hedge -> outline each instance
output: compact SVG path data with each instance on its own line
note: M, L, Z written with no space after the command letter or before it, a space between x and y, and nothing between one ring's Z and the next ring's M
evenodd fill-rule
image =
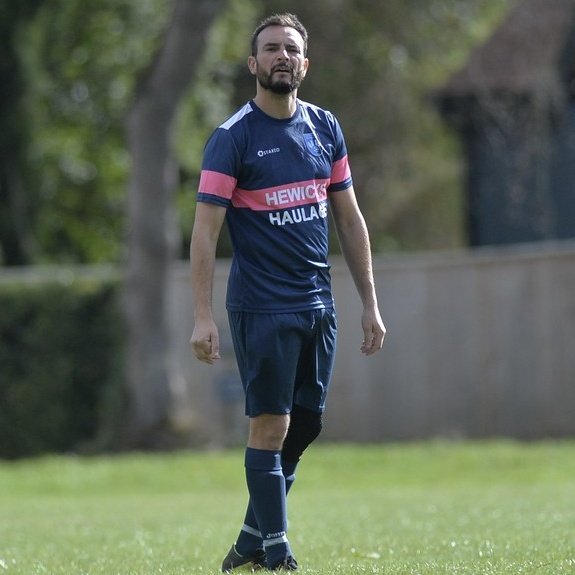
M0 282L0 457L12 459L47 453L103 450L112 444L123 404L123 361L125 345L125 328L119 304L120 282L114 279L77 276L70 272L63 280L33 281L16 279Z

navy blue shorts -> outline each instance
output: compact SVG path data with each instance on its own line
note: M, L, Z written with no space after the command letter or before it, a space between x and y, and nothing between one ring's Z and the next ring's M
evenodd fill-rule
M262 414L289 414L294 404L318 412L323 412L335 356L337 323L334 309L317 309L302 312L269 314L265 313L233 312L228 313L233 343L246 400L246 415L252 417Z

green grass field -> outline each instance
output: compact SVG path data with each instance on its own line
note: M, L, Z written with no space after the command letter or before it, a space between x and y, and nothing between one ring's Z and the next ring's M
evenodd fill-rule
M440 442L375 446L313 446L303 458L297 480L289 499L291 544L304 574L484 575L499 574L575 574L575 441L522 444L510 442L451 443ZM136 575L215 574L240 525L246 500L243 473L243 451L157 455L135 455L99 458L53 457L13 463L0 463L0 575Z

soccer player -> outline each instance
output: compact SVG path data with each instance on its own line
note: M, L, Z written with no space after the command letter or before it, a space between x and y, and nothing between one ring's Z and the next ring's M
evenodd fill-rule
M297 91L308 70L307 31L295 15L276 14L262 21L254 32L247 66L256 79L256 96L213 132L205 147L190 251L195 325L190 342L197 359L212 365L219 357L219 334L212 315L212 289L216 244L225 218L234 249L228 284L226 302L233 343L245 395L246 414L249 418L249 433L245 455L245 471L250 500L240 534L221 565L224 573L242 565L288 571L298 569L287 536L286 496L295 478L296 467L304 450L319 434L335 354L336 322L328 262L328 206L331 211L343 253L363 304L361 352L368 356L381 349L386 331L381 318L374 283L368 231L355 197L344 138L336 118L331 113L297 98Z

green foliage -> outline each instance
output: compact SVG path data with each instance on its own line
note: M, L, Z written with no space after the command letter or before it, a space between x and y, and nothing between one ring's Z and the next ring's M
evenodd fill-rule
M209 35L206 48L198 72L197 79L190 87L189 92L180 107L178 119L176 123L175 148L183 175L178 197L179 212L182 217L183 254L187 253L192 227L196 193L199 180L203 150L205 143L212 131L228 117L234 108L234 88L236 77L246 65L250 37L256 22L257 13L254 0L230 0L226 11L217 18ZM227 245L226 238L222 237L224 253L229 254L231 247Z
M197 81L190 87L189 92L181 107L176 128L176 147L181 165L188 171L199 173L205 140L216 127L225 120L233 107L234 83L238 72L246 67L247 56L249 49L249 39L256 20L257 13L251 0L230 0L228 10L217 18L209 35L204 53L199 68Z
M574 442L521 444L509 442L437 443L398 445L314 446L306 453L298 469L296 482L289 496L289 538L304 575L480 575L525 574L558 575L572 573L575 562L572 543L575 533L575 518L572 501L575 496L575 446ZM241 451L218 453L185 453L162 455L83 458L60 457L0 464L0 505L2 509L0 564L12 575L88 573L92 575L160 573L167 575L202 573L217 575L221 559L238 533L247 501Z
M117 303L118 281L75 278L73 272L63 271L60 280L23 282L16 280L0 284L0 375L0 457L14 458L48 452L72 451L100 442L99 448L112 441L115 422L122 406L123 358L124 327Z
M25 19L10 12L4 15L7 30L15 30L6 36L22 90L0 109L0 134L12 134L5 127L15 124L19 130L0 151L7 165L22 165L18 175L11 177L11 211L0 211L0 244L14 245L7 233L16 228L29 257L0 255L0 263L85 262L118 262L123 256L125 191L130 163L124 140L124 123L137 77L153 58L170 14L171 0L29 0L11 4L28 7ZM511 6L514 0L435 0L425 3L415 0L331 0L320 3L294 0L288 9L298 14L309 28L311 68L300 92L301 97L333 110L344 126L359 200L367 217L375 250L446 248L465 243L464 202L459 151L454 135L446 130L430 102L429 93L465 62L471 48L486 38ZM174 143L181 166L182 183L178 199L185 253L189 239L202 147L211 130L254 92L254 82L245 67L250 33L257 19L267 13L287 9L282 0L231 0L212 30L200 72L181 110ZM229 254L229 246L223 245L222 255ZM0 180L0 208L4 205Z
M18 48L26 75L28 89L25 105L34 128L34 136L28 148L27 161L29 171L41 173L32 222L38 250L34 262L106 262L119 260L122 254L125 192L129 162L124 140L124 120L138 74L150 62L169 14L169 0L102 0L85 2L81 0L50 0L45 2L37 17L23 28L19 37Z
M29 119L22 106L23 97L26 92L26 85L22 68L16 46L16 38L21 27L33 17L44 0L23 0L19 2L4 2L0 4L0 266L4 263L12 264L25 263L29 255L31 234L28 223L28 204L23 197L23 190L27 187L34 188L37 181L35 175L26 170L24 156L32 131Z
M331 1L321 5L295 0L292 7L306 23L310 34L310 71L301 89L301 96L333 110L342 123L348 146L356 190L371 231L374 247L377 251L449 248L465 243L464 201L461 175L462 165L454 135L447 132L430 101L430 93L465 61L471 48L484 40L512 4L506 0L492 0L474 3L460 0L436 0L424 3L417 0L395 0L383 2L369 0ZM270 9L281 9L280 1L271 3Z

